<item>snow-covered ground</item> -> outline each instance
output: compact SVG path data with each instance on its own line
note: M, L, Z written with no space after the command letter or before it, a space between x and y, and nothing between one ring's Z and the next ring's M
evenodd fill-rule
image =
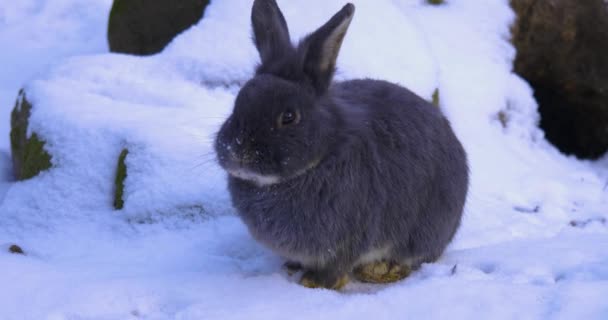
M509 25L514 18L506 0L452 0L441 6L428 6L421 0L360 0L340 57L338 79L373 76L401 83L428 99L438 88L442 107L469 153L473 181L463 224L454 242L437 263L427 265L404 281L388 285L349 284L343 292L304 289L281 268L281 259L255 242L232 211L225 188L224 175L215 164L211 146L214 132L229 112L237 87L249 78L258 57L251 43L249 21L250 1L228 0L213 2L198 25L183 33L161 54L146 58L106 53L105 28L111 0L31 0L0 4L0 96L5 118L22 84L34 106L29 126L47 141L46 147L53 157L53 168L30 180L16 183L2 182L7 192L0 207L0 319L354 319L374 318L483 319L608 319L608 158L593 162L567 157L548 144L536 125L538 117L530 88L510 70L515 52L509 42ZM337 0L279 1L295 39L316 28L345 3ZM112 210L113 182L118 154L128 147L124 210ZM7 144L0 144L0 171L9 171ZM27 255L8 254L8 247L16 242Z

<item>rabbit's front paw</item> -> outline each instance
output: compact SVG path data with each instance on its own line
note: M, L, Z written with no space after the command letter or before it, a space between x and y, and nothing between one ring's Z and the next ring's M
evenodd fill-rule
M303 268L301 264L298 262L292 261L288 261L284 263L283 266L286 270L288 274L288 275L292 276Z
M303 286L309 288L324 288L329 289L338 290L345 286L349 281L348 275L346 274L338 275L331 273L320 271L314 271L310 270L305 272L301 279L299 283Z
M394 262L380 261L370 263L358 266L354 269L353 274L356 279L363 282L374 283L386 283L395 282L408 276L411 272L411 268L407 265L398 264Z

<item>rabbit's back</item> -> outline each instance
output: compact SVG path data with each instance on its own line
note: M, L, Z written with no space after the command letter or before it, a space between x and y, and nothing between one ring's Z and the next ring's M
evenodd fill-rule
M370 237L389 243L400 241L399 248L406 256L422 256L421 260L432 260L441 253L453 236L460 222L468 187L468 169L465 151L455 135L448 121L437 108L405 88L385 81L367 80L354 80L335 84L332 89L338 109L344 113L344 118L349 120L349 132L356 137L362 149L356 152L356 147L344 149L351 153L359 153L362 158L358 172L370 171L367 189L352 198L355 202L358 195L374 197L377 201L367 201L372 205L366 210L379 220L378 233Z
M349 131L358 136L365 148L360 152L367 158L362 161L360 170L370 170L374 173L366 194L374 194L380 201L376 202L377 217L385 221L380 222L379 234L374 236L388 242L399 240L402 254L409 256L421 256L420 260L431 260L439 256L459 226L468 188L468 169L466 153L440 109L403 87L384 81L364 79L335 83L331 92L339 103L336 107L346 114L345 119L351 119ZM349 117L349 112L356 116Z

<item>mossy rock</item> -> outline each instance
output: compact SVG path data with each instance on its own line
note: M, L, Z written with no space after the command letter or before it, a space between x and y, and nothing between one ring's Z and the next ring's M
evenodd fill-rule
M109 19L107 36L111 51L139 55L148 55L158 53L177 35L199 21L202 17L210 0L114 0Z
M128 149L123 149L119 156L116 173L115 182L114 207L117 211L124 207L124 201L123 197L124 191L124 182L127 176L127 170L126 161L125 161L128 154Z
M18 98L11 114L11 129L10 136L13 167L16 180L23 180L31 178L37 175L42 171L49 169L51 166L51 156L44 149L45 142L35 132L27 137L29 117L31 113L32 105L27 99L24 91L20 89Z
M539 105L539 112L541 116L540 126L544 131L548 140L566 154L573 154L582 158L598 158L608 151L608 6L604 0L560 0L548 1L526 0L511 0L511 5L518 17L512 27L512 41L517 50L514 66L515 72L527 80L534 90L534 95Z

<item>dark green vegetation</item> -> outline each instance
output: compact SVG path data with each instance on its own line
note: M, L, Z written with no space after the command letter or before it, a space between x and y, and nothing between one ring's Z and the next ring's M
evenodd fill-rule
M435 89L432 95L432 104L438 107L440 106L440 100L439 93L439 89Z
M32 105L27 99L24 91L20 90L18 98L11 114L11 129L10 136L14 175L17 180L24 180L35 176L39 173L51 167L51 157L44 149L45 142L35 132L27 137L29 116L30 116Z
M124 190L124 182L127 176L127 169L125 161L128 154L128 149L123 149L119 156L116 173L115 182L114 208L118 210L123 208L124 204L123 196Z

